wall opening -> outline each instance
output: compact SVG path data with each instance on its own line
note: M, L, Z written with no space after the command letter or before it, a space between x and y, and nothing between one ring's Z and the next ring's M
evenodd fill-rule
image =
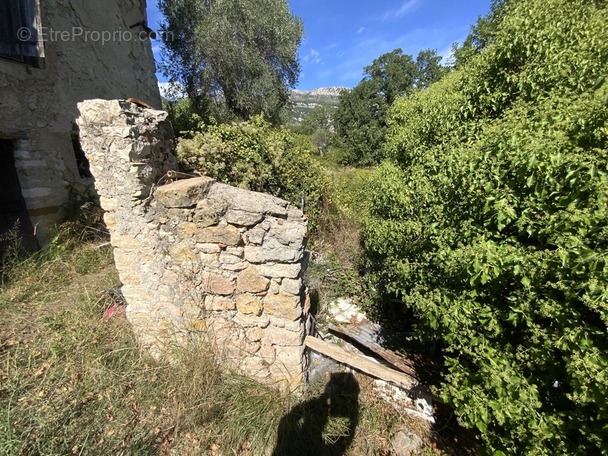
M90 164L81 146L80 139L78 134L72 134L72 146L78 169L81 178L92 178L93 176L90 170Z
M25 201L23 197L15 165L14 157L15 141L4 139L0 139L0 240L0 254L5 250L9 242L11 242L7 233L14 229L16 230L16 237L20 240L21 248L28 252L32 252L38 250L38 243L34 233L33 227L29 218Z

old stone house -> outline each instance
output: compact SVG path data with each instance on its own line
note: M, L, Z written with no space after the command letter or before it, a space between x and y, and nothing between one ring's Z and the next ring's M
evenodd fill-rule
M92 179L87 169L86 159L80 148L76 123L78 102L92 98L111 99L137 98L160 109L160 99L146 18L146 0L1 0L0 5L0 235L18 222L30 246L47 242L50 228L64 215L73 193L81 193L92 187Z

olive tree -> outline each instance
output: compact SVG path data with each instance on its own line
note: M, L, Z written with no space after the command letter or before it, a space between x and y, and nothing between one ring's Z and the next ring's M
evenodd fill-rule
M282 0L159 0L159 7L165 18L162 37L165 51L163 70L172 80L183 85L196 110L203 118L216 117L232 117L247 119L254 115L261 114L273 123L278 123L281 111L289 101L289 89L296 85L300 70L297 54L303 32L302 22L290 12L288 1Z

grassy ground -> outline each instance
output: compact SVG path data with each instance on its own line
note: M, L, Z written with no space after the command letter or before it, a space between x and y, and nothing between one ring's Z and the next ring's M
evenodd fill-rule
M111 300L105 291L119 284L109 248L99 249L93 244L67 242L58 240L40 257L21 262L14 261L5 272L0 288L0 455L187 455L191 454L246 455L271 454L279 432L286 432L282 423L309 423L313 428L321 426L323 444L330 450L346 438L350 443L347 455L388 455L390 437L405 419L390 406L378 401L369 391L366 379L357 377L361 389L356 404L357 426L352 433L341 417L324 417L315 409L300 404L324 404L322 384L314 387L302 397L284 396L241 377L220 371L211 353L203 347L186 347L174 353L174 363L156 362L139 351L128 324L123 318L100 319Z

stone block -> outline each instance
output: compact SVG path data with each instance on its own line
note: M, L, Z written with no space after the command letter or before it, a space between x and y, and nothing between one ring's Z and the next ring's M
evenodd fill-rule
M292 279L284 278L281 283L281 293L285 294L289 294L299 296L302 289L302 279Z
M211 205L208 200L202 200L197 203L196 209L194 215L194 221L198 226L202 228L211 226L215 225L219 222L221 214L223 210L222 208L215 205Z
M220 264L221 263L224 265L235 264L243 262L241 257L230 254L225 251L222 251L219 257Z
M265 333L263 329L259 327L254 327L252 328L248 328L245 333L247 339L253 342L259 342L263 338L264 334Z
M263 276L271 278L297 278L300 274L302 268L300 263L266 263L258 266L260 272Z
M236 300L236 308L240 313L247 314L252 314L256 316L260 316L262 312L263 308L260 299L254 296L245 294L243 295L239 295Z
M266 235L266 240L271 239L275 239L280 243L284 245L293 245L298 247L302 245L307 235L307 229L305 221L299 220L295 221L278 219L272 225Z
M303 320L299 319L292 321L281 317L277 317L273 315L269 315L270 323L273 326L283 328L292 331L300 331L303 325Z
M225 263L221 264L221 268L227 271L235 272L239 272L249 267L251 265L247 262L241 261L242 262L232 264L228 263Z
M198 247L199 251L205 254L211 254L220 253L221 250L218 244L212 243L205 243L203 244L197 244L197 249Z
M197 226L195 223L189 222L182 222L177 225L177 236L181 238L190 238L194 236L197 230Z
M258 245L262 245L266 232L264 229L257 227L246 232L245 235L246 243L251 244Z
M303 363L304 351L304 346L285 347L277 348L276 355L276 363L293 366L297 366L301 367Z
M215 296L207 296L205 299L205 307L207 310L220 311L228 311L236 309L236 305L235 301L227 298Z
M235 209L228 209L224 215L224 219L229 223L234 225L243 226L249 227L255 225L265 218L263 213L258 213Z
M280 293L280 284L279 280L282 280L280 279L271 279L270 289L269 287L269 289L270 293L275 294L275 295Z
M251 266L239 274L237 278L237 290L241 292L260 293L266 291L268 288L270 281L266 278L260 275L259 272L255 266Z
M278 295L269 294L264 298L263 303L264 310L270 315L280 318L285 318L289 320L294 321L301 317L302 311L299 300L296 296L278 294Z
M275 240L271 240L269 241L265 241L262 246L249 245L245 246L245 258L248 262L259 264L269 262L284 262L286 263L299 261L303 255L303 248L290 247L282 244Z
M200 253L199 256L200 263L203 267L208 268L213 268L211 269L219 268L220 264L219 259L219 255L215 253Z
M243 258L244 254L244 248L242 247L231 247L229 246L225 248L226 253L236 256L240 258Z
M256 327L265 328L270 325L270 320L268 316L264 314L259 316L237 313L234 318L234 322L242 327L247 328Z
M226 296L234 293L236 287L234 279L225 277L217 274L205 274L203 277L203 290L207 292L213 294Z
M236 246L240 244L241 240L241 234L237 227L230 225L225 226L218 226L199 228L196 233L196 238L199 243L211 243L224 244L228 246Z
M199 178L184 179L156 188L155 197L159 203L168 208L184 208L196 206L197 202L203 198L208 192L215 180L209 177L197 177Z
M257 356L253 356L246 358L240 363L239 368L241 374L258 379L267 378L270 374L269 368L267 363L261 358Z
M285 217L287 213L288 202L267 194L249 191L224 184L217 183L210 189L209 196L210 199L227 201L231 209L255 213L275 215Z
M176 245L171 245L168 249L168 253L172 260L177 261L196 261L197 256L191 245L183 242Z
M280 347L299 346L302 344L303 338L303 330L299 332L295 332L282 328L275 327L270 325L265 331L263 341ZM281 350L277 347L277 351Z

